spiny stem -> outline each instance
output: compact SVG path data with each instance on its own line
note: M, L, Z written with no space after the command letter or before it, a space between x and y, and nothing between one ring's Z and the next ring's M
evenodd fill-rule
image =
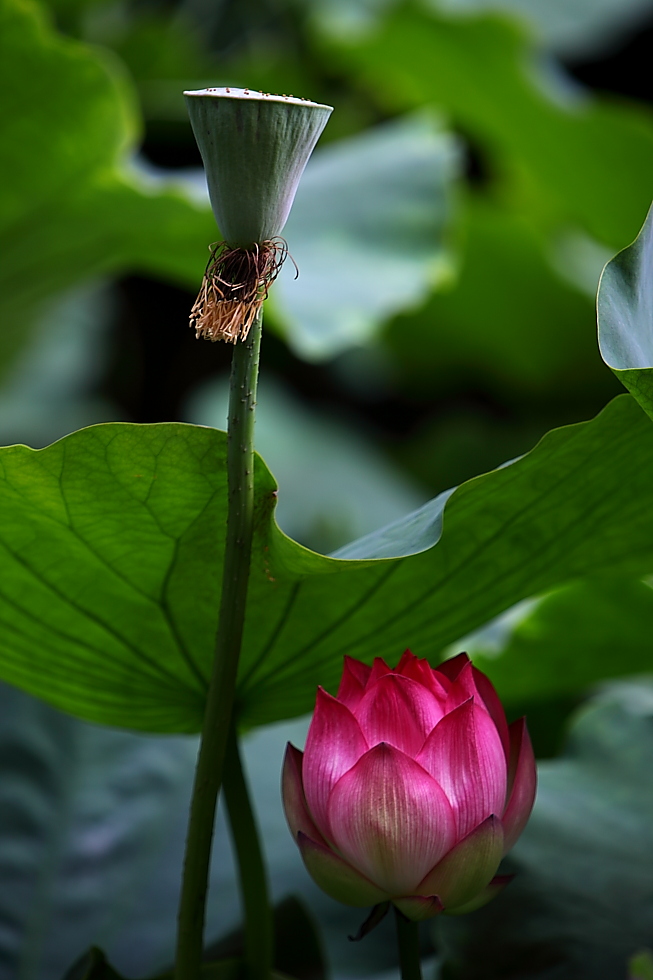
M402 980L422 980L419 943L419 924L406 918L395 906L395 913L401 973Z
M224 795L231 834L237 859L240 887L244 916L244 959L248 980L269 980L273 958L273 923L269 900L267 876L255 818L242 766L235 726L232 724L227 747L224 772Z
M254 502L254 470L253 441L257 382L262 320L260 313L246 341L235 345L232 358L227 445L228 511L221 598L214 659L208 691L191 804L179 909L175 980L199 980L202 960L205 909L211 848L217 799L221 783L232 710L244 622L253 530Z

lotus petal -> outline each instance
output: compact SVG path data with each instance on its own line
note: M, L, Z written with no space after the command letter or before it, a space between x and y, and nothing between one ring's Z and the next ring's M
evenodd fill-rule
M475 911L485 905L500 893L513 879L515 875L499 875L492 879L488 886L471 901L461 906L454 908L447 908L444 914L453 915L460 915Z
M509 728L511 750L508 771L508 800L502 820L504 831L504 854L512 847L522 832L531 812L535 799L537 783L537 770L531 741L524 717L512 723Z
M346 859L389 894L397 896L413 893L426 874L453 845L455 838L455 825L451 807L442 789L428 773L412 759L392 746L382 743L369 750L336 784L329 799L328 818L334 843Z
M298 842L303 860L309 873L317 885L334 899L350 906L365 907L386 901L390 897L326 846L316 842L301 832L298 835Z
M369 681L372 669L369 665L348 656L344 656L344 662L354 676L362 686L364 689Z
M420 659L413 655L410 650L406 650L394 671L399 674L410 678L422 684L435 695L439 702L444 704L448 687L445 688L443 675L438 676L426 659Z
M319 687L317 695L315 712L308 732L302 767L302 778L307 804L315 822L325 836L330 837L327 813L327 804L330 792L340 777L351 768L368 749L368 745L357 721L349 709Z
M435 671L445 677L450 681L455 681L463 668L470 660L467 654L463 652L440 663L435 669Z
M507 760L510 755L510 739L505 712L494 686L488 677L474 666L472 670L475 687L496 727L502 742Z
M345 657L342 676L336 697L340 702L344 704L353 712L362 698L371 668L349 657ZM366 668L364 673L358 668Z
M471 901L486 888L496 873L503 854L503 831L500 819L492 815L455 845L424 879L417 889L418 893L427 896L434 894L438 895L445 909L457 907Z
M419 752L427 736L443 716L443 709L433 694L420 683L410 678L390 672L368 688L355 711L355 715L370 747L385 741L413 757Z
M368 679L366 687L369 688L381 677L391 673L392 671L382 658L378 657L374 659L369 678Z
M453 710L471 698L475 699L479 705L485 706L477 690L474 678L472 662L467 658L456 677L451 682L445 704L445 712L447 713Z
M502 813L505 804L507 775L505 754L496 727L485 709L477 706L472 698L442 718L428 738L416 759L437 781L444 790L454 810L458 839L464 836L493 813Z
M297 835L300 831L317 842L324 843L323 837L317 828L308 810L302 782L302 765L303 753L288 742L284 759L282 774L282 797L285 815L293 837L297 840Z
M413 921L423 921L434 917L443 911L443 907L442 903L437 895L426 897L416 895L393 900L393 904L409 919Z
M418 658L407 648L402 655L398 664L394 669L395 673L397 673L408 676L411 676L411 670L413 666L419 662Z

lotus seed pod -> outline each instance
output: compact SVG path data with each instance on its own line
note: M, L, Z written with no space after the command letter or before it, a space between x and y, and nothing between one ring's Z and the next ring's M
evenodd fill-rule
M270 95L246 89L210 88L185 93L191 124L204 163L212 208L222 236L229 246L247 248L272 240L281 233L291 208L299 181L310 155L332 112L332 107L289 96Z

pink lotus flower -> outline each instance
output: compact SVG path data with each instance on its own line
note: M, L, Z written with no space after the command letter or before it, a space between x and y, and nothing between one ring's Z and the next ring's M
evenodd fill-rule
M509 880L495 877L500 862L524 828L533 805L536 785L535 761L524 718L507 726L504 710L489 679L463 653L434 668L407 651L394 671L378 658L372 667L346 657L342 679L335 699L320 687L304 753L288 744L283 771L283 799L287 820L310 875L327 894L350 906L368 906L391 901L411 920L425 919L444 911L458 914L481 906Z

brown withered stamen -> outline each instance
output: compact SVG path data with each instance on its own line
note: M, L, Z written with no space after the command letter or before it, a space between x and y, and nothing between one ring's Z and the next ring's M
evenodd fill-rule
M276 278L288 254L287 242L279 238L257 244L251 249L230 247L224 241L210 246L211 252L197 299L190 313L190 326L195 330L197 338L203 337L212 341L220 340L234 344L239 340L245 340L268 294L269 287Z

